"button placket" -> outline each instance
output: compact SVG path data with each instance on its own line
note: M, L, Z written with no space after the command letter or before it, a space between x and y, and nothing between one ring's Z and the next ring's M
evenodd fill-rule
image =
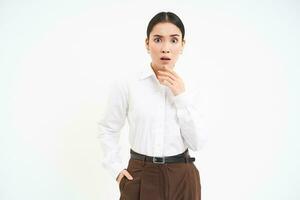
M165 126L164 128L165 120L165 103L166 99L165 95L166 95L164 86L162 87L160 91L161 96L159 105L158 106L158 115L157 113L158 119L156 123L156 133L154 145L154 152L156 156L161 156L163 155L164 141L164 136Z

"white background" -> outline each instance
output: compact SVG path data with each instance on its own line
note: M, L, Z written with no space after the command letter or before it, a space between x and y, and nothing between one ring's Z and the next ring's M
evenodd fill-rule
M202 89L203 104L209 132L209 140L204 149L198 152L191 152L196 158L196 164L201 174L202 200L300 200L299 184L300 180L299 142L300 100L299 34L300 35L299 17L300 5L298 1L225 1L208 0L204 1L111 1L76 0L33 1L1 0L0 5L0 124L0 200L97 200L118 199L119 195L117 183L100 164L102 154L97 135L96 123L104 109L109 81L119 75L133 73L149 65L150 58L145 49L144 43L148 21L159 11L171 11L180 16L186 27L186 47L176 66L176 70L183 76L196 82L194 86ZM128 123L121 131L121 142L124 160L129 157L129 148L127 139Z

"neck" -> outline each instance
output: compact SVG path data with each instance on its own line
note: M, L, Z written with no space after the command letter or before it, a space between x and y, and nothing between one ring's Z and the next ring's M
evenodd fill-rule
M154 72L157 77L157 75L158 67L153 64L152 63L151 61L150 65Z

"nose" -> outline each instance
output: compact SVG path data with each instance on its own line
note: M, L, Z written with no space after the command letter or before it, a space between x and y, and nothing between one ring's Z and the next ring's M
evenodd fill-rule
M162 53L170 53L170 52L168 44L164 43L163 44L161 49Z

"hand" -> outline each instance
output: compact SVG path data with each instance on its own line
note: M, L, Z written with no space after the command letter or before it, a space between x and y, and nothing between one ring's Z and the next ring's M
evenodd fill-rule
M134 179L133 178L126 169L125 169L121 171L118 176L117 179L118 184L120 184L121 179L125 176L127 178L130 180Z
M169 87L175 96L185 91L184 81L183 83L183 81L173 69L165 65L164 65L162 69L163 70L159 69L157 72L157 77L160 83Z

